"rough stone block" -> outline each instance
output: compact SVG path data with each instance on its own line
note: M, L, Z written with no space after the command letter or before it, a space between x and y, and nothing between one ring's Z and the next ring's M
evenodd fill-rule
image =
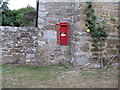
M55 25L51 24L47 24L49 25L46 25L42 28L45 30L54 30L55 29Z
M32 59L35 58L35 54L26 54L26 58L28 59Z
M77 58L77 64L79 65L83 65L89 62L89 59L85 57L81 57Z
M84 44L80 49L81 50L84 52L89 52L90 48L88 43Z
M44 38L49 40L56 39L57 39L57 37L56 33L57 35L56 31L53 30L49 31L51 30L47 31L44 31L43 33L44 37L43 35Z
M107 51L108 55L111 55L116 54L117 50L113 49L108 49Z
M41 5L41 3L39 9L41 11L45 11L46 10L46 6L45 5Z
M46 16L49 12L39 12L39 16L38 20Z
M46 44L46 41L38 41L38 45L42 46L42 45Z
M31 62L31 59L26 59L27 64L29 62Z
M117 44L118 42L118 40L114 39L111 39L107 40L107 43L110 44Z
M54 19L50 20L47 22L54 24L58 23L57 22L57 20L52 20Z

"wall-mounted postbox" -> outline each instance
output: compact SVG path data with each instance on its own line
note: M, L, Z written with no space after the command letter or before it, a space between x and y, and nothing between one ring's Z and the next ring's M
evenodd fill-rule
M66 22L61 22L58 24L56 24L57 36L57 43L61 45L69 45L69 34L70 24Z

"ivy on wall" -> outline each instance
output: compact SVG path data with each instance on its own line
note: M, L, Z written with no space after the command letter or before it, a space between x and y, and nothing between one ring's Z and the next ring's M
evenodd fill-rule
M93 48L92 47L93 54L93 58L94 60L98 60L100 64L101 68L105 66L106 62L106 58L103 56L105 47L105 42L107 38L108 34L109 33L107 33L109 29L107 29L107 27L108 25L106 20L105 19L103 20L99 20L98 22L97 17L95 14L95 11L93 5L93 3L91 2L86 2L87 6L88 7L85 7L86 20L86 24L84 25L86 25L86 29L88 33L89 33L91 37L93 42L92 44Z

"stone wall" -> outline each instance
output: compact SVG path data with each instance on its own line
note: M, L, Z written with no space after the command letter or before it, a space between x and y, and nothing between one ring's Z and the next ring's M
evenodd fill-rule
M38 29L34 28L17 27L0 27L1 34L2 38L0 38L0 39L2 46L2 58L3 64L25 64L25 63L37 61L36 55L37 57L37 49L38 45L37 43L38 33Z
M62 49L59 47L58 46L56 42L57 42L57 40L56 31L50 30L46 31L38 29L40 28L26 27L2 27L1 25L0 29L1 35L0 42L1 48L1 54L0 56L2 56L1 58L2 62L0 63L7 64L17 64L22 65L27 64L38 65L42 65L57 64L63 62L61 63L66 63L66 59L67 61L68 59L66 56L68 55L67 48L68 47L63 47Z
M109 35L105 44L106 48L103 54L105 58L106 57L107 57L109 61L118 51L119 44L118 33L118 14L119 10L118 6L118 2L95 2L93 3L95 11L95 15L97 16L98 20L98 21L106 19L104 20L107 20L108 28L109 29L108 33ZM81 21L79 25L79 27L82 27L79 29L84 30L85 26L84 23L85 25L85 16L86 18L84 11L85 6L86 8L86 4L87 3L83 2L81 4L81 9L80 11L81 15L80 19ZM117 55L112 62L118 62L118 55Z
M0 29L1 35L0 42L2 46L2 53L1 53L3 64L24 64L43 65L57 64L61 63L80 67L99 67L98 61L93 61L92 56L92 42L91 38L85 29L85 18L84 9L86 5L84 2L40 2L39 9L39 13L38 24L39 28L27 27L2 27L1 25ZM108 58L108 61L117 52L118 42L118 31L117 27L118 13L117 3L100 3L96 2L98 3L94 3L95 10L97 17L98 15L98 20L104 19L105 18L108 20L109 28L110 29L108 38L105 44L106 48L104 53L103 55ZM55 24L58 23L64 20L70 23L71 23L70 34L70 44L67 46L60 46L57 42L57 32L55 29ZM112 61L118 61L118 57L117 57ZM109 12L105 12L108 11L109 9ZM110 13L113 12L115 13Z
M61 50L60 53L60 54L56 53L58 56L56 57L62 57L64 58L60 58L58 61L62 60L62 62L66 60L73 64L78 66L80 65L84 65L89 63L89 58L91 55L89 46L90 42L91 41L88 41L90 38L86 32L82 30L81 31L79 26L80 22L80 12L81 6L80 8L80 3L76 2L40 2L39 8L39 12L38 25L40 29L44 31L49 32L49 30L54 32L55 30L55 25L61 21L66 21L70 23L71 24L70 33L70 45L66 46L61 46L56 43L56 41L54 43L54 49L56 46ZM61 51L64 51L63 54L62 53ZM54 39L56 40L58 39Z
M83 66L90 65L93 63L93 59L92 53L93 55L92 46L92 42L91 38L87 32L86 34L85 25L85 20L86 16L84 10L85 6L86 8L86 4L85 2L81 2L78 0L76 0L72 2L56 2L53 0L51 2L39 0L40 2L39 12L38 25L41 30L47 31L52 30L54 31L55 29L55 24L60 22L61 21L66 21L70 23L71 23L71 27L70 34L71 38L70 41L70 45L66 46L68 52L68 56L70 61L73 64L77 66ZM96 14L98 18L98 22L100 20L106 19L108 24L109 24L108 27L110 29L108 38L106 43L105 44L106 49L105 50L103 54L103 56L109 58L106 60L110 60L117 51L118 41L118 31L117 27L118 23L118 3L110 2L94 2L95 14ZM60 46L57 44L58 47L62 49L64 48L64 46ZM118 57L116 57L117 62L118 61ZM98 63L98 61L95 61L95 63ZM115 44L112 44L113 43Z

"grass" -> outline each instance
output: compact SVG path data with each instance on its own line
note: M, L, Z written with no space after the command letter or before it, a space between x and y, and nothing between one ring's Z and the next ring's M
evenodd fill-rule
M7 66L3 65L5 66L1 66L0 67L2 67L2 87L5 88L111 88L117 88L118 84L118 71L116 68L102 69L86 69L88 70L83 69L77 70L73 68L65 66L66 65L54 65L45 67L33 66Z

